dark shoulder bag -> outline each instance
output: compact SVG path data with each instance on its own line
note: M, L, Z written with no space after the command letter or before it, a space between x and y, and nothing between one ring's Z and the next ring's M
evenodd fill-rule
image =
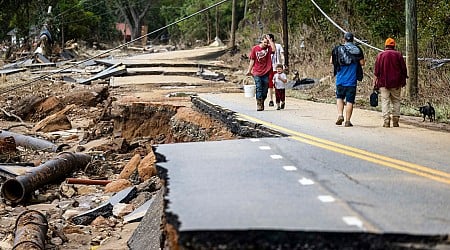
M370 96L369 100L370 102L370 106L375 107L379 106L378 105L378 91L374 90Z

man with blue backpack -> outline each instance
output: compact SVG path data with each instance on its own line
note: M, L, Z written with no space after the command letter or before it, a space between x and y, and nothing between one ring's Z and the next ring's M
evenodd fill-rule
M352 127L351 118L355 101L357 82L362 80L363 76L362 66L366 65L362 49L354 44L354 36L351 32L344 33L344 44L335 47L332 52L331 62L333 65L334 71L334 75L336 78L336 99L338 115L336 125L341 125L344 123L344 127ZM344 106L346 111L344 116Z

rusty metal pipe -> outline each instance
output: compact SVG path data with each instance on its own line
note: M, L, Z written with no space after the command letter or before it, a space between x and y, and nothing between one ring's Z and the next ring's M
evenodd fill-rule
M98 180L88 179L70 178L66 178L66 183L69 184L76 184L93 185L102 185L104 186L111 182L111 180Z
M17 218L14 233L15 236L14 241L13 250L45 250L45 240L48 228L48 223L46 218L43 214L38 211L34 210L28 210L21 213Z
M35 150L41 150L49 152L56 152L60 151L60 147L53 143L46 140L41 139L12 132L1 130L0 133L0 138L11 137L13 137L17 145L22 146L27 148L31 148Z
M45 184L55 181L64 177L78 168L85 168L91 159L90 155L78 153L64 152L57 155L56 157L33 169L29 172L23 175L21 175L13 179L9 179L3 183L1 191L3 197L11 202L16 203L23 201L26 196Z

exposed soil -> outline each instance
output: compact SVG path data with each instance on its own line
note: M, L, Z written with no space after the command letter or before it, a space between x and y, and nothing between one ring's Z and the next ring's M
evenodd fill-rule
M3 104L0 123L3 129L13 133L41 138L57 145L63 145L64 151L84 153L92 157L93 161L85 167L76 170L65 177L110 180L118 187L90 186L78 184L66 184L63 177L57 181L40 186L21 202L15 203L3 198L0 202L2 221L0 228L0 249L12 249L14 244L15 221L24 210L36 210L42 212L48 221L48 230L45 234L46 249L89 249L94 246L98 249L127 249L126 242L136 227L138 223L123 223L125 216L148 200L159 191L163 184L160 174L152 170L142 170L135 168L127 180L119 179L125 167L129 164L134 155L138 155L142 162L153 154L152 146L156 144L216 140L226 140L239 137L222 123L193 108L190 95L195 93L216 91L218 86L238 91L232 83L212 83L188 88L183 84L167 88L170 84L154 84L150 87L142 85L132 85L120 87L109 87L107 81L100 80L87 85L66 82L62 73L30 83L29 79L33 78L32 71L27 71L9 75L2 79L0 100ZM73 217L107 202L115 190L120 190L130 185L136 185L139 191L127 204L115 207L119 212L112 214L102 214L87 224L77 225ZM14 141L4 140L1 145L13 145L9 148L1 147L2 165L19 162L37 166L57 156L60 152L48 152L14 145ZM148 165L154 169L157 160L154 156ZM1 183L12 176L3 174L0 178ZM57 119L43 121L59 113Z

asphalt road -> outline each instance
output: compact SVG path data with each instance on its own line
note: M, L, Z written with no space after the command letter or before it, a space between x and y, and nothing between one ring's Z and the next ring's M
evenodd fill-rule
M158 145L156 152L166 155L167 162L157 164L168 169L168 211L176 215L181 224L180 231L209 230L273 229L278 230L309 230L343 232L347 231L385 233L399 233L429 235L435 234L446 235L450 234L450 168L448 161L450 146L450 134L407 125L400 123L401 128L381 128L382 119L379 112L356 109L352 121L354 127L335 126L336 113L334 105L315 103L288 98L286 109L279 111L272 108L257 113L254 98L244 98L244 93L233 94L200 94L201 98L236 112L241 117L290 135L284 138L266 138L211 142Z

